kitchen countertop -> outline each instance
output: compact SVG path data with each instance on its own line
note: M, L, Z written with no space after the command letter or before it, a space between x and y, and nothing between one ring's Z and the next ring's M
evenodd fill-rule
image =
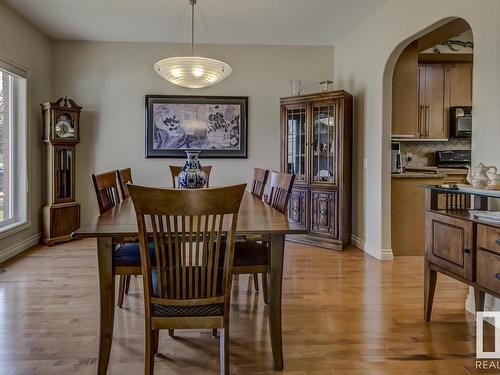
M427 172L406 172L404 173L392 174L391 177L394 178L418 178L425 179L423 178L430 179L441 179L446 178L447 175L443 173Z
M422 179L426 178L431 179L441 179L445 178L450 175L454 175L455 176L460 175L464 176L468 174L468 170L464 168L443 168L432 166L407 166L405 173L399 174L392 174L392 178L418 178Z
M449 175L450 174L454 174L467 175L469 171L465 168L443 168L432 166L407 166L405 170L413 172L418 171L428 171L436 173L440 173Z

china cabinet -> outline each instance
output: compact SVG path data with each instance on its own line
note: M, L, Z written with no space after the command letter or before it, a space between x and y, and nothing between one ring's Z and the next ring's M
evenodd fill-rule
M43 231L42 241L49 246L59 242L70 241L72 232L80 227L80 204L75 201L75 147L80 142L79 135L79 120L81 108L72 99L60 98L58 100L41 104L43 117L43 142L45 146L45 154L46 164L45 168L46 182L46 202L42 209Z
M288 240L341 250L350 243L351 229L351 172L352 128L352 96L344 91L332 91L315 94L281 98L281 171L295 175L295 182L288 206L289 219L305 226L309 232L304 235L289 236Z

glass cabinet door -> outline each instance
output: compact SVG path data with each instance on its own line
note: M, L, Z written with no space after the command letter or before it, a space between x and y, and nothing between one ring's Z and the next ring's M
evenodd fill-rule
M313 130L312 139L313 143L312 158L312 178L313 182L324 183L335 183L336 179L336 155L337 151L336 140L336 108L335 104L321 106L313 106Z
M286 160L287 164L286 168L288 173L295 174L295 181L305 181L306 177L305 167L306 163L306 107L301 108L287 109L287 151Z

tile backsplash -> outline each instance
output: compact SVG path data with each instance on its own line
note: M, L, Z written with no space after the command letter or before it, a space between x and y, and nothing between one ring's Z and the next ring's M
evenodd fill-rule
M435 152L445 150L471 150L471 139L449 139L451 140L440 142L427 142L423 141L413 142L401 142L401 153L403 160L407 153L412 153L413 158L412 161L407 164L407 166L419 167L420 166L435 166L436 163L435 158Z

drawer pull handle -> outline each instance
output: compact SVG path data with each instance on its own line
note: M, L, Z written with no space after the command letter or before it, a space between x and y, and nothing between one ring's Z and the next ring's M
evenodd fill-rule
M467 248L465 248L464 251L464 253L471 253L471 250Z
M500 273L496 273L495 278L496 276L496 279L500 280Z
M499 245L500 247L500 239L498 239L495 241L496 245Z

